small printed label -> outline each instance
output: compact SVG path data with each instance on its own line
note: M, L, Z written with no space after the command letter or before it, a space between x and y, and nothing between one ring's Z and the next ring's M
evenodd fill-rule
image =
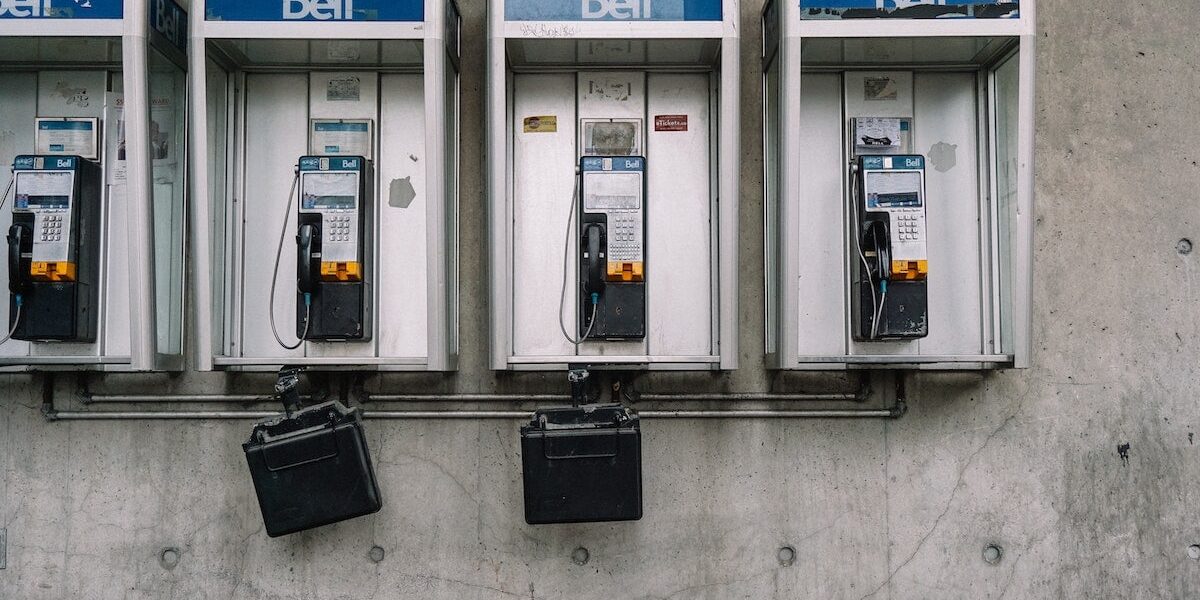
M654 118L654 127L656 132L680 132L688 130L688 119L687 115L656 115Z
M538 116L526 117L523 122L523 131L526 133L557 132L557 116L549 115L551 116Z

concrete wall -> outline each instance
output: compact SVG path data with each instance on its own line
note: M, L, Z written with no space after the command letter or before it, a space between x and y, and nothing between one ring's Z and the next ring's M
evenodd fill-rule
M910 413L898 421L650 421L645 423L646 517L637 523L531 527L522 518L517 421L368 422L386 506L373 516L281 539L265 536L239 446L250 429L246 421L194 422L46 423L40 415L41 377L7 376L0 381L0 526L7 530L7 568L0 571L0 598L583 598L588 599L1193 597L1200 593L1200 561L1189 558L1189 545L1200 544L1197 377L1200 328L1196 307L1197 255L1179 252L1180 238L1200 239L1200 130L1195 102L1200 95L1200 4L1182 0L1146 0L1133 8L1111 3L1042 2L1040 9L1035 364L1031 370L983 375L920 374L908 378ZM777 377L762 369L761 186L757 1L743 5L743 134L741 342L743 369L731 374L648 377L638 385L658 389L787 390L853 386L837 377ZM466 242L463 257L462 373L452 376L397 376L363 385L396 391L559 391L560 375L495 375L486 370L483 246ZM484 239L481 149L484 1L462 1L465 25L462 240ZM98 381L60 377L55 388L64 409L79 386L207 392L266 389L265 380L219 376ZM1003 547L998 564L982 560L988 543ZM783 545L796 548L790 566L778 558ZM335 390L354 381L332 379Z

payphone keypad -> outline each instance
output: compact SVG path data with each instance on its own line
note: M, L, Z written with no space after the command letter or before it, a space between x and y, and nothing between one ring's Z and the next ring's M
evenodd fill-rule
M618 212L614 211L607 214L610 224L610 236L608 257L609 262L634 262L642 260L641 221L639 211L626 211Z
M918 214L920 209L912 208L905 208L891 211L891 215L893 220L893 225L900 241L923 241L925 237L924 217Z

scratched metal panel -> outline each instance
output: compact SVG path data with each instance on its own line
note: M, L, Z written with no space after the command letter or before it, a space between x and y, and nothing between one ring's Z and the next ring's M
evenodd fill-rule
M575 303L572 288L576 279L576 260L567 261L565 276L563 266L568 217L571 212L576 164L575 114L576 98L576 79L574 74L518 74L514 76L513 111L513 240L512 257L513 297L513 351L516 356L562 356L574 354L573 346L561 334L558 314L564 276L568 278L568 300L562 311L562 318L572 336L577 336ZM523 119L534 116L557 116L557 131L523 132ZM575 257L575 240L572 234L569 244L569 256Z
M378 74L367 72L322 72L309 73L308 108L310 118L372 119L373 127L378 127ZM371 340L364 342L309 342L305 344L306 357L340 357L344 356L365 357L375 356L378 343L378 320L368 316L373 322ZM374 311L380 292L381 274L389 271L379 269L379 263L376 257L369 249L365 257L368 264L368 290L372 297L368 302L368 310L376 316L380 313ZM295 298L295 286L281 279L279 288L290 298ZM370 231L374 225L378 214L377 209L370 214L365 227ZM280 266L280 271L287 273L294 272L295 260ZM368 250L376 237L369 235L363 238ZM292 314L288 312L288 324L295 322ZM306 119L302 126L307 129L310 125ZM308 148L309 153L318 154L314 149ZM374 200L378 208L378 194ZM371 181L368 186L376 184Z
M578 118L574 123L576 136L582 134L578 127L579 120L591 118L642 119L642 133L641 142L644 154L646 139L646 74L642 72L623 72L597 71L577 73L577 86ZM633 341L617 342L588 342L580 345L578 354L591 356L614 355L624 356L648 354L647 339ZM647 310L647 333L654 326ZM577 138L576 156L583 143ZM655 232L648 229L646 235L648 239L654 236ZM647 302L651 302L649 295L651 290L647 289ZM653 169L647 159L647 169ZM654 200L647 198L647 206ZM560 120L560 128L565 125ZM647 277L653 276L647 271Z
M114 110L108 110L109 116L102 130L104 138L105 155L103 159L105 183L105 203L106 215L103 225L107 230L102 251L106 257L101 267L101 314L103 318L103 327L99 334L103 340L102 351L106 355L127 356L131 353L130 325L129 268L128 200L125 184L111 180L109 175L117 167L116 150L119 144L120 131ZM114 73L112 81L113 92L112 101L123 92L123 80L119 73Z
M789 158L800 170L798 194L783 200L794 203L792 209L797 212L795 237L797 279L782 284L798 287L797 347L799 355L842 355L846 349L846 212L843 187L845 169L842 154L842 76L838 74L803 74L800 86L800 129L796 134L800 140L800 156Z
M711 170L710 76L706 74L676 74L652 73L647 76L647 209L648 223L646 264L647 286L647 347L650 355L707 355L712 353L713 272L711 222L712 217ZM654 131L654 115L686 115L687 131Z
M37 115L37 73L0 72L0 106L4 107L0 112L0 131L6 135L0 135L0 185L7 189L12 177L11 166L16 155L32 152L35 130L35 119ZM30 343L18 340L10 340L0 346L0 356L27 356ZM5 292L0 298L0 321L6 329L9 323L9 303L6 285ZM0 210L0 228L6 232L12 223L12 210ZM3 282L8 282L8 260L0 261L0 274ZM9 190L10 198L13 191Z
M909 71L856 71L844 73L845 97L845 118L842 125L848 128L852 119L862 117L889 117L912 118L914 113L913 73ZM893 354L900 355L920 353L920 340L859 342L853 341L848 323L844 335L849 345L849 354ZM872 89L871 80L878 80L882 78L890 79L895 93L877 96L867 92ZM844 252L853 253L849 257L850 261L861 260L848 240L843 243ZM847 274L843 289L847 291L851 275ZM918 129L927 124L915 121L913 128ZM844 143L849 137L843 131L840 142ZM849 298L845 298L846 310L849 316ZM839 175L845 176L846 171L843 165ZM921 153L917 147L913 145L912 152ZM842 231L850 231L849 223ZM849 268L858 268L852 261ZM849 161L848 155L843 161Z
M107 210L102 222L101 259L98 280L98 298L99 318L96 343L32 344L31 354L38 356L95 356L102 352L112 355L129 356L129 300L127 239L124 190L123 186L106 186L104 206ZM115 124L105 123L105 98L109 77L107 71L82 70L78 71L42 71L38 78L38 117L76 117L101 119L101 146L115 146L117 131ZM105 181L114 161L112 156L102 156ZM115 91L120 92L120 73L112 73ZM32 147L33 138L28 140Z
M882 108L874 112L891 116L913 116L913 152L929 157L926 173L929 270L929 336L919 340L883 342L850 342L851 354L913 354L926 355L979 354L982 350L980 249L975 76L971 73L916 73L911 75L911 87L902 86L895 109ZM865 112L871 105L863 102L852 110L848 108L848 117L876 116ZM859 87L847 75L847 103L861 96L854 93Z
M383 75L381 82L380 142L376 167L380 183L376 201L376 214L378 249L376 331L380 356L425 357L428 351L428 276L427 209L429 202L441 202L440 198L427 197L424 95L423 75L419 74Z
M981 246L979 222L980 216L976 77L974 73L917 73L914 77L915 108L914 149L928 158L926 171L928 244L930 270L928 307L930 316L929 336L920 341L920 353L927 355L979 354L983 351L981 306L982 300Z
M240 295L233 309L242 311L240 346L233 349L234 356L255 357L303 356L304 348L287 351L275 341L270 328L268 301L272 277L277 277L277 291L273 310L281 338L288 344L295 343L295 273L296 249L293 232L296 226L295 209L288 195L298 158L307 152L308 105L309 87L307 74L248 74L245 85L245 121L249 129L245 142L244 189L236 215L240 214L242 235ZM274 259L282 227L287 231L278 273L274 269Z

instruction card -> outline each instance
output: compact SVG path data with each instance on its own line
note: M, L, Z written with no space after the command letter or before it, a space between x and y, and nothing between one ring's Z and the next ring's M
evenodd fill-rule
M310 133L310 151L315 155L333 155L362 156L368 159L372 159L372 121L368 119L351 120L312 119Z
M855 122L856 128L855 143L859 148L892 149L898 149L901 142L902 119L898 118L857 118Z
M36 147L39 154L77 155L90 160L98 160L98 119L92 118L36 118L37 135Z

